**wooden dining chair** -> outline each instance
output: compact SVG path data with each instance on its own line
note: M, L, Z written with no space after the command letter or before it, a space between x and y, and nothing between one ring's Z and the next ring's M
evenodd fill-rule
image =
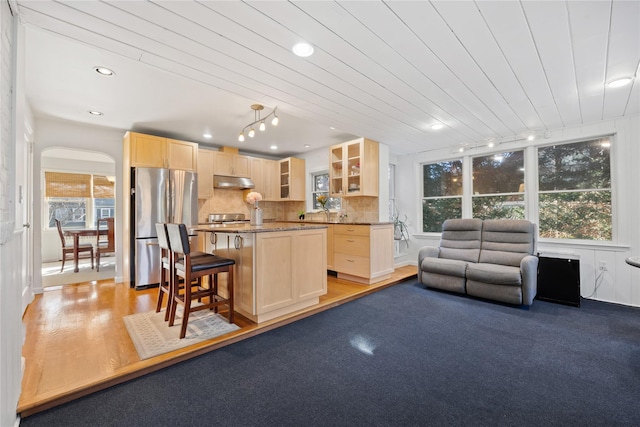
M97 270L99 273L100 264L100 260L101 254L110 253L115 253L115 233L114 220L113 216L108 218L102 218L98 220L98 227L96 249L96 254ZM100 230L104 229L105 225L107 230L107 235L100 235ZM106 239L103 237L106 236Z
M73 260L74 248L66 246L66 238L65 238L61 223L58 219L55 219L56 226L61 240L62 250L62 264L60 272L63 272L66 259L68 255L71 255L71 259ZM80 258L82 253L83 254L89 253L91 260L91 268L94 269L94 253L93 244L89 243L82 243L78 245L78 257ZM83 258L87 258L87 255L84 255Z
M217 313L220 306L227 305L229 323L233 323L234 316L233 297L233 276L234 260L210 254L204 254L194 259L191 254L188 232L184 224L166 224L170 247L173 254L173 268L175 276L173 277L171 294L173 298L170 309L169 326L173 326L178 304L184 308L180 335L180 339L185 337L190 312L209 309ZM218 295L218 273L227 273L227 298ZM184 279L184 283L193 284L197 279L197 286L179 286L179 278ZM192 300L199 300L200 304L192 307ZM206 286L202 280L203 277L209 277ZM204 302L208 297L209 303Z

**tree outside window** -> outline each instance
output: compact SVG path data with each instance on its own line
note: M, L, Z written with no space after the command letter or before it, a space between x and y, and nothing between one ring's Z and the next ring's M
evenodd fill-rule
M462 160L454 160L423 165L423 188L422 211L422 226L423 232L441 232L442 224L446 219L462 217Z
M538 152L539 204L539 223L540 237L546 238L596 240L612 241L612 223L610 137L540 148Z
M524 186L524 151L514 151L473 158L473 185L472 210L474 218L485 219L525 219Z

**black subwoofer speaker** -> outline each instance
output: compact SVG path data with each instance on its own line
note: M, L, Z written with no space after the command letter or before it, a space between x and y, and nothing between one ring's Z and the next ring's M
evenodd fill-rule
M579 307L580 305L580 267L579 260L573 259L552 258L548 257L540 256L538 268L537 299Z

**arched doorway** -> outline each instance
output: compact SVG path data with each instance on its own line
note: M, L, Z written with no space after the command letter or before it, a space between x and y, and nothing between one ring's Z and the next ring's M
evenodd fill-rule
M65 285L115 278L115 256L101 256L100 271L92 267L90 257L78 257L78 269L76 272L73 254L63 264L62 239L67 248L73 248L73 236L66 236L61 239L55 219L59 220L64 232L94 229L98 228L98 220L107 217L115 217L116 201L115 191L116 167L115 160L105 153L66 148L49 148L42 151L41 158L42 199L41 204L42 210L41 267L43 290L52 289ZM79 244L92 245L94 250L97 243L97 235L79 235L78 240Z

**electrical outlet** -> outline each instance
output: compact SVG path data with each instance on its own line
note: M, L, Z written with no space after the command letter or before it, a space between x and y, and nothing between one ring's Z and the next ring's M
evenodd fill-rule
M602 271L608 271L607 261L600 261L599 264L599 269Z

